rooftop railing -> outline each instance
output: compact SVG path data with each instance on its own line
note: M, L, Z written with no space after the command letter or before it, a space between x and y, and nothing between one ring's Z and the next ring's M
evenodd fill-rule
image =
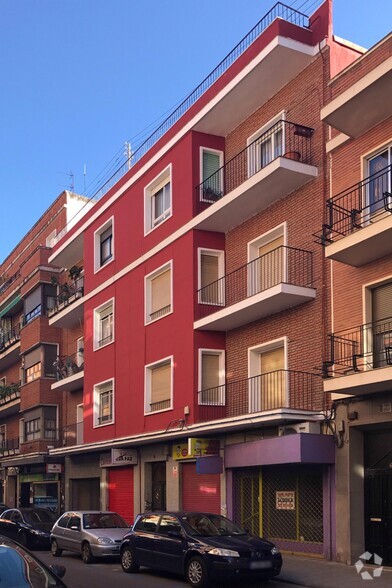
M387 216L392 212L392 165L389 165L327 200L327 221L319 238L323 245L327 245Z
M203 318L223 308L235 304L282 283L305 287L312 287L313 277L312 252L286 246L279 247L263 255L197 291L198 301L197 315L198 319Z
M216 387L197 392L198 402L198 412L197 421L201 422L270 411L286 408L317 412L325 411L325 397L323 391L322 379L320 375L301 371L285 370L278 370L258 375L245 379L224 384Z
M227 162L218 170L195 188L195 214L198 214L222 198L279 157L283 157L311 165L311 138L313 134L313 129L302 125L283 120L280 120L240 152Z

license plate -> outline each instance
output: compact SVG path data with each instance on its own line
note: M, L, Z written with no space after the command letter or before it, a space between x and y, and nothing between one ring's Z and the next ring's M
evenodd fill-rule
M257 561L255 562L250 562L250 568L253 569L264 569L271 568L272 566L272 562L268 561Z

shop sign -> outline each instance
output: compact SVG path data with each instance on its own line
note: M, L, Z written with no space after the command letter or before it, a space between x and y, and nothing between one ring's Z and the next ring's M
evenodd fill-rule
M47 463L46 466L46 473L62 473L62 464L52 463Z
M100 467L126 466L127 465L136 465L138 461L137 456L137 451L133 449L122 449L112 448L110 453L102 454L100 457Z
M58 501L56 497L46 496L36 496L34 497L34 501L33 503L35 507L50 508L57 508L58 504Z
M188 443L185 443L173 445L172 453L173 459L177 460L188 459L192 459L199 457L213 455L218 455L219 453L220 442L216 439L194 438L188 438Z
M276 510L295 510L295 491L276 491Z
M30 482L41 482L54 481L58 481L58 474L51 473L47 474L38 473L36 474L20 474L19 478L21 483Z

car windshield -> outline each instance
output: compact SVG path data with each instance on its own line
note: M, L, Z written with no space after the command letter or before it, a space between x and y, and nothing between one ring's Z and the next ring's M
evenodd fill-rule
M49 570L42 566L38 560L30 553L27 553L21 546L14 544L13 546L4 544L0 544L0 578L2 588L17 588L32 587L36 588L57 587L64 586Z
M129 526L118 514L114 513L92 513L88 514L83 514L83 527L86 529L123 528L129 528Z
M44 509L39 510L29 511L24 511L23 514L26 521L33 524L38 523L54 523L58 519L58 515L51 511Z
M203 537L214 536L243 535L247 532L246 531L228 519L218 515L195 514L183 515L182 519L186 526L188 533L195 536L205 536Z

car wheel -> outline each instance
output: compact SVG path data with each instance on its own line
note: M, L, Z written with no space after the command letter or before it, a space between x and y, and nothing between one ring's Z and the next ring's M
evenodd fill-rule
M28 538L26 533L22 531L22 532L19 533L18 539L19 543L21 543L24 547L28 547Z
M51 552L52 556L56 557L61 556L62 552L62 548L61 550L58 546L57 540L55 539L53 539L51 543Z
M134 573L138 571L140 566L135 563L134 553L130 547L126 547L122 550L121 555L121 565L124 572L129 573Z
M89 543L86 542L82 544L81 554L82 556L82 560L85 564L89 564L93 562L94 558Z
M199 556L194 556L189 559L187 564L186 571L186 578L189 584L195 588L205 588L208 584L208 578L206 566L204 560Z

